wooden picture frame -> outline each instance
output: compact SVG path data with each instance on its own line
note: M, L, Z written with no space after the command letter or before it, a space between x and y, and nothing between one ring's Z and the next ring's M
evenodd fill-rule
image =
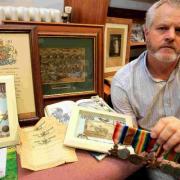
M18 128L19 126L18 121L17 110L15 93L14 78L14 76L12 75L9 75L5 76L0 76L0 148L3 147L19 144Z
M92 25L70 24L64 24L46 24L46 26L42 24L38 25L39 48L40 50L41 72L43 91L43 96L47 104L49 104L53 101L58 101L64 99L79 100L77 99L92 97L90 96L96 95L103 96L103 50L102 46L103 40L103 26L99 25ZM54 79L49 84L44 81L43 71L46 75L48 71L51 77L53 76L51 74L55 72ZM43 60L43 56L49 55L48 54L52 54L54 61L54 66L53 61L49 61L47 65L43 66L43 64L46 64L46 57ZM49 71L43 68L50 66L54 67ZM48 48L53 53L47 53ZM51 91L49 94L45 93Z
M129 116L115 113L102 111L94 110L88 110L87 108L81 107L75 107L73 110L68 126L64 142L65 145L70 146L76 148L88 150L97 152L106 153L112 148L114 144L112 138L113 133L116 122L118 121L122 123L132 127L133 126L131 117Z
M19 121L22 126L35 123L44 115L43 110L43 102L41 82L40 71L40 65L38 57L38 51L37 32L35 26L5 25L1 25L0 28L1 57L0 56L1 61L0 66L0 75L15 75L15 84L17 104L17 108Z
M112 76L114 75L116 71L124 65L129 62L130 50L130 37L131 33L132 19L126 19L120 18L108 17L106 21L104 37L104 69L105 77Z

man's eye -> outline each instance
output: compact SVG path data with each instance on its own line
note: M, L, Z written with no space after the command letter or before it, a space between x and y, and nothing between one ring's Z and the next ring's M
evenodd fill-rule
M175 30L178 35L180 35L180 28L176 28Z
M166 27L159 27L158 30L163 31L165 31L169 29Z

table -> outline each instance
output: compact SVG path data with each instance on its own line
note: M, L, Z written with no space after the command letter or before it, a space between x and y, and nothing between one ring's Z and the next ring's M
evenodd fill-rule
M124 179L139 168L138 166L134 165L127 161L120 160L112 157L107 157L101 161L98 161L90 155L88 151L82 150L76 150L77 156L78 156L78 160L77 162L65 164L60 166L44 170L38 171L35 172L30 170L24 169L21 168L19 157L18 158L18 180L122 180Z

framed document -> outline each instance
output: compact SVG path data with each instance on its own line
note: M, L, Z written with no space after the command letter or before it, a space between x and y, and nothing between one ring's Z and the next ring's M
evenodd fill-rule
M43 96L45 101L52 100L59 101L59 99L72 99L76 100L94 95L103 96L103 49L102 45L103 39L103 26L99 25L91 25L69 24L46 24L46 26L39 24L38 27L38 34L40 55L41 69L41 73L43 92Z
M12 75L9 75L5 76L0 76L0 148L13 145L18 144L19 140L18 135L18 125L19 127L18 120L16 103L15 91L14 80L14 76Z
M41 73L43 88L44 97L47 98L55 96L69 95L78 93L94 92L94 81L93 77L94 72L94 68L93 63L94 65L95 51L96 53L95 46L95 38L87 36L80 35L75 37L69 36L40 36L39 39L40 52L41 64Z
M40 63L38 59L38 51L37 32L35 31L35 27L31 26L6 25L5 25L1 25L0 28L0 75L15 75L15 88L17 103L17 108L19 121L25 124L30 122L31 123L36 122L39 118L39 117L43 116L43 103L41 82L40 73Z
M105 49L104 54L104 60L105 58L104 67L105 77L114 75L114 74L117 70L128 62L129 62L130 44L130 37L132 21L131 19L115 18L108 17L106 23L105 27L104 42Z
M94 110L88 110L87 108L81 107L75 107L73 110L68 126L64 142L64 144L73 147L88 150L99 152L106 153L112 148L114 144L112 138L114 130L115 125L117 121L123 124L125 124L129 126L133 126L131 117L130 116L109 112Z

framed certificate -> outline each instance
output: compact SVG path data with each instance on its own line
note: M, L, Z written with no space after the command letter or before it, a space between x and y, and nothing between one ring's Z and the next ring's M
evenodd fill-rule
M32 123L37 121L43 114L43 103L41 82L40 73L40 63L38 57L38 48L37 35L35 27L31 26L6 25L5 25L1 25L0 28L0 75L14 75L15 79L15 88L17 103L17 108L18 116L20 124L26 125L28 123Z

